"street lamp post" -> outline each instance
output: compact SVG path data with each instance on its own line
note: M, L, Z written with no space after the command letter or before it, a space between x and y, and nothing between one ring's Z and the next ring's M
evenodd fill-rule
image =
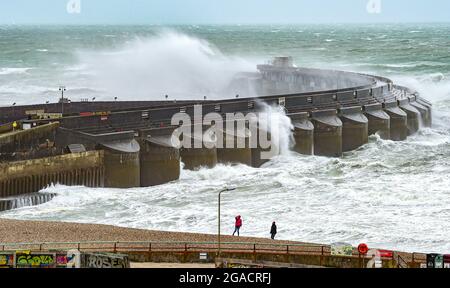
M218 256L220 259L221 251L221 197L222 193L236 190L236 188L227 188L219 192L218 197Z
M59 89L60 92L61 90L61 101L60 99L62 107L60 108L62 108L61 113L63 117L64 111L64 92L66 91L66 87L64 86L60 86Z

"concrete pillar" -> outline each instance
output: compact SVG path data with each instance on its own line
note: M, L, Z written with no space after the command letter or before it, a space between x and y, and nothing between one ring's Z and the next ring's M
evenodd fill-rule
M219 163L229 164L232 163L238 163L250 166L253 166L252 154L252 150L250 146L251 140L252 135L250 135L249 131L235 131L231 134L227 133L226 128L222 132L223 137L223 141L222 145L218 145L217 152L217 159Z
M90 187L96 187L95 184L95 168L90 168L88 172L90 177L90 184L89 182Z
M425 127L431 127L432 123L431 111L429 108L415 100L416 99L411 99L411 100L410 104L420 112L421 116L421 124Z
M427 108L428 112L428 115L429 119L427 119L427 123L423 123L428 127L431 127L432 125L432 117L433 119L432 110L432 104L425 100L417 96L416 97L416 102L422 105Z
M25 186L24 193L31 193L36 192L38 191L33 191L32 186L32 177L30 176L24 178Z
M100 167L98 170L98 187L104 187L104 169L105 171L104 167Z
M0 181L0 198L3 198L6 190L5 185L6 187L6 181Z
M85 169L85 174L86 182L85 186L88 187L92 187L92 185L91 180L92 182L91 173L91 169L87 168L89 169Z
M105 182L105 187L112 188L125 188L140 187L140 168L139 153L140 147L137 141L133 139L131 140L102 144L104 151ZM83 183L82 179L78 179L78 183Z
M191 170L197 170L203 167L212 168L216 166L218 161L217 154L217 147L210 148L216 144L216 140L212 138L212 136L208 133L204 133L203 137L202 148L195 148L194 144L195 140L194 136L190 138L191 144L191 148L186 148L184 147L180 149L181 160L184 164L184 169ZM208 143L208 147L205 146L205 143ZM202 139L197 139L197 141L201 141ZM184 135L183 137L189 137Z
M375 104L365 105L363 108L364 114L367 118L369 122L368 125L368 134L373 135L378 133L381 139L390 140L390 117L387 113L383 111L383 107L381 103L377 103L379 104Z
M14 187L11 194L8 196L15 196L19 194L20 186L19 179L13 179L13 185L14 183L13 187Z
M390 102L386 103L383 103L383 108L386 113L390 116L390 128L391 126L390 132L391 140L396 141L401 141L406 140L408 135L407 120L407 114L403 110L399 108L397 102Z
M314 127L313 123L309 119L309 113L305 112L300 112L302 113L297 113L288 115L292 120L294 127L294 133L295 145L293 149L295 152L305 155L314 155Z
M252 158L251 162L251 166L255 168L259 168L263 165L271 160L269 157L271 157L271 155L263 155L263 153L267 153L270 152L271 148L262 148L262 146L259 140L259 135L253 135L250 137L257 137L256 141L255 139L250 141L254 141L257 143L256 148L252 148L251 151L251 158ZM269 133L267 134L268 139L271 139L271 134ZM256 134L257 134L261 133L260 129ZM271 145L275 145L275 143L271 143Z
M148 137L139 141L141 148L140 153L141 173L140 175L141 187L148 187L167 183L179 179L180 173L180 154L179 149L172 144L170 135L166 136Z
M342 156L342 128L343 124L337 115L337 110L325 110L323 111L316 111L311 113L311 117L314 128L314 154L319 156L338 157Z
M398 101L399 106L407 115L407 122L408 136L410 136L416 133L420 128L421 115L419 111L414 107L410 104L410 100L408 99L403 99Z
M102 179L101 170L102 168L97 167L96 169L95 167L95 177L96 181L95 182L95 186L93 187L101 187L101 177Z
M339 109L339 116L343 124L342 131L342 148L344 152L352 151L368 143L368 121L367 117L363 114L361 106L352 107L344 108Z

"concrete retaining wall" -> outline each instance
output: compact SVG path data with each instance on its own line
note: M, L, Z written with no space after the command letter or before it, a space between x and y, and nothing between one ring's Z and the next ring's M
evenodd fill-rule
M316 266L320 266L338 268L364 268L367 263L368 259L363 260L362 258L333 256L325 255L324 256L314 255L284 254L275 254L269 253L265 254L261 253L234 253L222 252L221 257L225 258L249 260L256 261L266 261L282 263L292 263ZM199 252L129 252L130 261L143 262L168 263L214 263L215 257L215 252L207 253L207 260L199 260ZM383 260L383 268L396 268L397 266L394 260Z
M28 206L33 206L42 204L47 202L53 199L56 195L57 194L45 193L34 193L32 194L26 195L22 195L19 197L13 198L9 198L4 200L0 200L0 211L4 211L23 207Z
M0 153L11 153L18 152L24 150L29 151L27 150L35 149L48 141L55 142L55 138L56 130L59 126L59 123L55 122L57 123L52 123L33 128L34 129L12 131L4 134L0 134Z
M86 152L32 160L0 164L0 198L10 197L37 192L42 189L52 184L60 183L66 185L82 185L90 187L102 187L104 174L104 155L103 151Z

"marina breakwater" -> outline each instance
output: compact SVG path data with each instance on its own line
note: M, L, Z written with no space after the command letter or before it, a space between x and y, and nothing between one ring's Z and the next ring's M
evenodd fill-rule
M182 161L185 169L195 170L201 167L213 167L218 163L238 163L259 167L271 159L263 156L270 148L261 146L259 134L264 131L272 141L281 133L274 127L268 132L259 122L255 130L250 129L250 120L244 117L250 114L258 116L265 112L263 107L276 107L292 125L280 132L292 134L295 144L291 149L301 154L334 157L338 157L367 143L370 135L379 134L381 138L401 141L414 134L423 126L432 126L432 105L413 90L393 84L391 80L382 77L346 72L296 68L290 58L277 58L271 65L258 65L259 73L241 75L236 81L241 89L254 90L257 95L271 95L246 98L235 97L230 99L210 101L120 102L103 102L99 103L71 102L63 97L59 103L27 106L1 108L0 145L0 194L3 210L14 208L12 197L27 197L52 184L77 185L118 188L145 187L163 184L179 179ZM243 129L238 130L233 120L231 130L225 117L231 114L244 116ZM191 121L188 125L173 121L176 115L185 117ZM39 201L30 202L37 205L52 198L48 197ZM313 92L301 92L307 87ZM192 144L179 146L180 142ZM180 129L191 133L179 133ZM195 119L200 112L200 121Z

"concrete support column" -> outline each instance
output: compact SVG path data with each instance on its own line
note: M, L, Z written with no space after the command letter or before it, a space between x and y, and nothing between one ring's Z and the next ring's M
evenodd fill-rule
M136 140L130 140L132 141L120 142L115 142L101 145L104 147L105 186L105 187L112 188L125 188L140 187L140 167L139 154L140 146ZM84 182L77 176L79 185L80 185Z
M414 107L410 104L409 99L398 100L398 104L401 110L402 109L407 115L407 122L408 136L410 136L414 134L418 131L420 127L421 115L419 111Z
M217 148L217 158L219 163L229 164L234 163L238 163L250 166L253 166L252 153L252 148L255 149L255 147L250 147L252 135L247 131L239 131L242 129L235 130L233 134L228 134L225 128L222 132L223 138L222 136L223 141L222 145Z
M399 108L397 102L389 102L383 104L384 111L390 116L390 123L391 127L390 132L391 140L396 141L401 141L406 140L408 135L407 116L406 112Z
M383 107L381 103L377 103L379 104L375 104L365 105L363 108L364 114L367 118L369 122L368 125L368 134L373 135L378 133L381 139L390 140L390 117L387 113L383 111Z
M337 115L337 110L325 110L323 111L316 111L311 113L312 118L312 122L315 128L314 131L314 154L319 156L338 157L342 156L342 128L343 124Z
M427 119L427 123L424 124L428 127L431 127L432 125L432 104L425 100L417 96L416 97L416 102L422 105L427 108L429 117L429 119Z
M425 127L431 127L432 125L432 121L431 110L427 107L414 99L411 99L411 100L410 104L420 112L421 118L421 124Z
M6 181L0 181L0 198L3 198L6 190L5 188L6 184Z
M309 119L309 113L305 112L301 113L297 113L288 115L292 120L294 127L294 133L295 145L293 150L300 154L307 155L314 155L314 127L313 123Z
M141 167L140 174L141 187L148 187L167 183L179 179L180 173L180 153L178 148L171 143L171 137L169 134L168 136L148 137L139 141L141 147L140 154L140 163Z
M212 168L216 166L218 161L217 154L216 141L210 133L204 133L203 139L196 139L195 136L190 138L191 144L191 148L182 147L180 150L181 161L185 164L184 169L191 170L197 170L202 167ZM194 143L197 141L202 141L201 148L195 148ZM206 142L209 147L204 146ZM189 137L184 135L183 137ZM214 147L215 148L209 148Z
M343 124L342 133L342 147L344 152L352 151L368 143L368 121L367 117L363 114L361 106L353 107L343 108L339 109L339 116Z
M257 137L256 141L255 139L250 141L255 141L256 144L257 142L256 148L252 148L251 151L251 158L252 158L251 162L251 166L255 168L259 168L266 163L270 161L270 159L266 159L274 155L269 155L266 157L262 157L265 156L261 153L266 153L270 152L271 148L261 148L264 146L260 143L259 139L259 133L261 133L261 129L257 131L259 132L254 134L258 134L258 135L251 135L251 137ZM268 131L267 133L267 137L271 140L271 135ZM277 144L272 142L271 145L274 145Z

